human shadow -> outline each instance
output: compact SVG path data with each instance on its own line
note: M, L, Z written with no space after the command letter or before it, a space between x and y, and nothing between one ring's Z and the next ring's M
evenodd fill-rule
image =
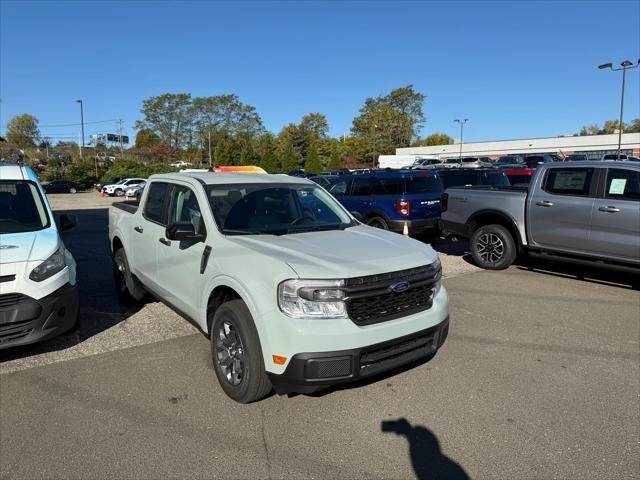
M78 223L74 228L61 232L61 236L66 248L70 251L76 262L76 278L79 291L80 309L80 322L79 329L39 343L8 348L0 351L0 362L69 348L125 320L137 312L142 305L135 307L126 307L119 302L115 292L113 276L113 266L108 238L108 208L92 209L60 210L53 211L56 221L61 214L77 215Z
M404 436L409 444L409 453L413 469L417 479L422 480L430 479L445 480L464 480L470 478L462 466L442 453L438 439L433 432L421 425L411 425L405 417L397 420L381 422L381 432Z

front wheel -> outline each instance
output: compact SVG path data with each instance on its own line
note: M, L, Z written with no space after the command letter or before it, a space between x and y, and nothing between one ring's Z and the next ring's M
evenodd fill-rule
M517 248L513 236L505 227L495 224L482 226L474 232L470 240L470 246L471 254L475 262L479 267L490 270L501 270L511 266L517 255Z
M234 400L240 403L251 403L264 397L271 391L272 387L266 373L260 344L257 332L250 313L245 303L241 300L232 300L220 306L214 316L210 331L211 351L214 369L218 380L225 393Z
M118 189L115 191L115 195L118 197L122 197L124 195L124 191L122 189Z
M371 217L366 220L366 224L375 228L383 229L384 230L389 230L389 226L385 219L382 219L384 218L377 216L373 216L375 217Z

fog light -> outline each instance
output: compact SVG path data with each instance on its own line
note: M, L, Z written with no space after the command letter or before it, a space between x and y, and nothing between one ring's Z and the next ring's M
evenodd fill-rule
M58 310L57 315L60 317L64 317L64 316L66 313L66 309L67 308L63 307Z
M272 355L273 362L278 365L283 365L285 364L287 359L284 356Z

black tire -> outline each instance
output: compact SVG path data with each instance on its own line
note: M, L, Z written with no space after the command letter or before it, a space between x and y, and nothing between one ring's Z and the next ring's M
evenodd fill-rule
M116 197L122 197L124 194L124 190L120 189L116 189L114 193Z
M365 221L366 224L375 228L379 228L385 230L389 230L389 226L385 219L379 216L370 216L372 217L368 217Z
M250 313L245 303L241 300L232 300L221 305L216 311L211 326L210 335L211 353L215 374L223 390L231 399L244 404L259 400L266 396L272 389L271 383L266 374L259 338Z
M121 303L128 306L134 305L143 300L145 294L144 289L140 286L132 275L130 271L124 248L120 248L115 254L113 258L113 268L114 284L117 296Z
M475 262L479 267L490 270L501 270L509 267L515 261L517 254L517 248L513 236L505 227L495 224L479 227L470 238L470 246L471 254Z

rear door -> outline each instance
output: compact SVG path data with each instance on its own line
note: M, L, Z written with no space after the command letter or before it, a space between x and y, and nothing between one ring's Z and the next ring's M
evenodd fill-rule
M537 246L550 249L572 251L578 253L589 252L588 240L591 223L592 208L595 200L596 187L595 182L595 167L564 167L562 168L548 168L543 177L537 181L528 200L527 210L528 216L528 231L532 246Z
M161 236L156 240L157 256L157 277L158 293L170 303L194 319L198 319L201 294L204 287L204 276L200 272L206 241L177 241L167 239L163 231ZM205 197L198 198L195 190L186 184L172 184L169 195L168 224L179 222L190 222L194 227L196 233L202 233L206 234L203 207L207 207Z
M640 170L629 168L620 167L607 169L604 193L595 200L589 245L594 254L640 263Z
M415 220L424 219L429 219L434 220L439 218L441 214L441 200L443 189L442 184L439 178L436 174L429 172L422 172L410 176L406 176L404 180L405 184L405 197L410 203L410 218Z
M129 237L132 241L133 258L131 267L133 272L145 285L154 290L158 290L157 277L157 247L160 238L164 237L167 224L167 213L170 185L165 182L152 182L142 206L142 212L135 215L133 225L133 231Z

